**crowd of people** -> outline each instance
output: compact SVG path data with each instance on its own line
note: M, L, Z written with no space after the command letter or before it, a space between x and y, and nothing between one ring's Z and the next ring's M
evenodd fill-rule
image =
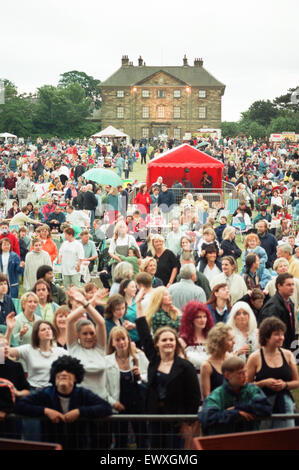
M128 180L135 164L142 164L178 142L143 141L130 143L86 140L65 142L55 138L49 141L38 138L35 143L30 140L0 144L0 340L4 358L0 366L0 380L11 399L0 400L0 414L3 419L11 412L28 417L46 416L49 420L36 427L29 419L22 424L2 421L0 431L3 436L10 431L26 438L35 432L39 440L57 439L67 449L75 444L66 431L68 425L72 436L79 433L82 445L97 448L125 448L132 438L138 448L182 448L187 433L193 431L190 424L146 422L146 414L167 414L198 415L204 434L210 434L296 425L293 420L260 420L274 413L294 413L295 405L292 391L299 388L299 377L296 362L299 328L299 244L297 225L299 214L299 192L298 145L286 142L274 144L244 138L207 140L205 151L225 163L225 177L234 187L231 198L215 211L200 180L196 189L186 180L167 187L162 176L149 188L144 182ZM93 167L113 167L127 182L117 187L97 184L84 178L84 172ZM113 414L144 414L144 421L122 421L118 424L91 420ZM85 427L75 428L79 418L85 420Z

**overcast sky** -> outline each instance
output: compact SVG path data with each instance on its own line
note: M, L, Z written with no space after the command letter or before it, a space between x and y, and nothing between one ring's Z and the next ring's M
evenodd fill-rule
M299 86L299 44L298 37L299 15L299 0L215 0L210 2L199 0L180 1L176 0L152 0L147 2L139 0L11 0L1 5L0 48L0 78L7 78L15 84L20 92L35 92L38 87L47 84L57 85L60 74L73 70L82 71L102 81L106 79L120 67L122 55L127 55L136 66L140 54L147 65L181 65L185 53L191 65L196 57L203 58L204 66L213 76L226 85L223 101L222 120L230 121L239 120L241 111L246 111L255 100L272 99L287 92L287 88Z

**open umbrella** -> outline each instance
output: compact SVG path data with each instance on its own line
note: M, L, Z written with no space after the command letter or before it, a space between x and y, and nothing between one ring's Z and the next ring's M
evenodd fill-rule
M202 141L202 142L198 144L196 148L200 148L208 146L210 144L208 142Z
M87 171L82 175L86 180L93 181L100 184L109 185L115 187L123 184L122 179L114 172L110 170L99 168L94 168Z

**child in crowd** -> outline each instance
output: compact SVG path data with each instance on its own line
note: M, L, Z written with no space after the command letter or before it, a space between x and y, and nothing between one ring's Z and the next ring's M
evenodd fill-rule
M263 391L258 387L251 383L247 383L247 373L244 361L240 357L232 356L224 361L222 365L222 371L224 378L223 384L219 387L213 390L211 394L206 398L200 411L198 417L202 427L204 435L210 435L258 430L260 422L254 418L259 417L271 416L272 410L272 406Z
M224 251L220 247L218 242L216 239L216 234L213 229L208 227L204 229L202 239L199 240L198 243L195 243L195 250L197 250L198 255L200 259L200 270L202 273L206 265L206 261L204 258L205 254L205 250L207 246L214 246L216 250L217 256L216 263L217 267L221 270L222 269L221 264L221 257Z
M139 268L141 261L141 256L139 250L135 247L133 246L129 248L128 252L128 256L119 255L121 261L125 261L130 263L133 266L134 276L139 273Z
M222 241L223 232L227 226L227 217L225 216L221 216L220 219L220 225L217 227L215 229L216 236L219 243L223 242Z
M271 280L271 273L266 269L266 265L268 258L267 254L264 248L261 247L259 238L256 234L252 233L246 236L244 246L244 250L242 256L242 261L244 266L241 272L241 274L245 273L246 268L245 267L245 261L247 254L254 253L258 255L260 260L259 269L258 267L257 273L262 289L265 288L266 284Z

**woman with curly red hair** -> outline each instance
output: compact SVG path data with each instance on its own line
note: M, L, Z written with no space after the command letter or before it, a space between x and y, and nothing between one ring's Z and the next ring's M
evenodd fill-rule
M201 365L207 360L208 354L205 348L206 339L209 331L214 326L214 322L212 314L204 303L195 300L187 303L183 309L183 314L181 318L180 330L179 331L180 337L179 341L183 348L187 359L193 364L197 372L198 378L199 380L200 369Z

